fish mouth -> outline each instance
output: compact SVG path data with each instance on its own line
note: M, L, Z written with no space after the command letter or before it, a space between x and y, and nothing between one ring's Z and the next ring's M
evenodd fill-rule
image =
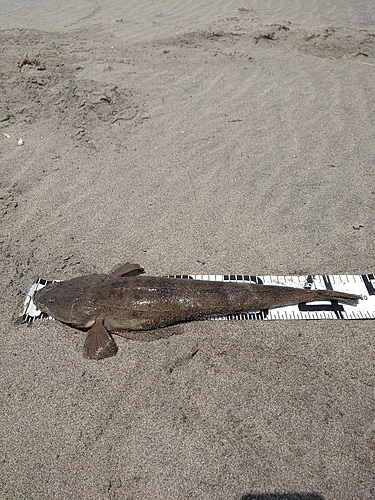
M32 298L35 304L38 302L39 303L44 305L46 301L46 295L50 289L51 287L50 285L46 285L41 288L37 289L34 293Z
M38 290L34 295L33 294L32 300L35 306L38 310L42 312L49 313L44 301L43 302L43 298L39 292Z

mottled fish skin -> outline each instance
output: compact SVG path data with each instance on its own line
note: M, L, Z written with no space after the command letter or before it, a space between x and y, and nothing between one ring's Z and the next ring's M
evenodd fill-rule
M120 334L125 331L148 330L164 327L213 315L230 314L253 310L267 309L317 300L340 300L353 303L357 303L360 296L327 290L310 290L280 286L178 279L174 278L137 276L143 272L142 267L127 263L110 275L94 274L75 278L47 286L36 293L34 301L38 308L60 321L82 328L91 328L85 343L85 357L96 359L113 355L116 351L108 332ZM95 354L100 350L100 358Z

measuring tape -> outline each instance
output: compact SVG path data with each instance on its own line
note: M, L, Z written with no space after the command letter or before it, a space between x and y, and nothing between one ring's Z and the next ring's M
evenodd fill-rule
M375 319L375 274L357 275L324 275L284 276L226 275L200 275L168 275L172 278L225 282L248 283L294 287L308 289L332 290L360 295L363 299L357 304L349 304L334 300L304 303L295 305L235 314L208 317L204 320L289 320L304 319L308 320L327 319L339 319L352 320ZM58 281L39 278L32 285L24 303L23 312L19 319L19 323L31 323L38 318L53 318L38 310L32 300L34 293L48 284Z

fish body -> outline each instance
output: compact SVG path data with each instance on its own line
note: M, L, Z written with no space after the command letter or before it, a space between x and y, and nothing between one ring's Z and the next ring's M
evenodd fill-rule
M156 329L213 315L227 314L266 309L319 300L339 300L357 303L360 296L327 290L311 290L281 286L206 281L159 277L139 276L144 270L136 264L126 264L116 269L112 274L91 274L48 285L36 293L34 301L38 309L65 323L71 324L79 328L90 328L85 344L84 351L85 357L100 359L114 354L117 348L108 332L121 335L125 332Z

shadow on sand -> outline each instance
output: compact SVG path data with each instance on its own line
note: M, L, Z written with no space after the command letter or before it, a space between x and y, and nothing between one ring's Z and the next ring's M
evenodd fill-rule
M271 493L257 494L253 494L249 493L251 494L246 494L242 496L240 500L325 500L323 496L315 493L277 493L269 494Z

